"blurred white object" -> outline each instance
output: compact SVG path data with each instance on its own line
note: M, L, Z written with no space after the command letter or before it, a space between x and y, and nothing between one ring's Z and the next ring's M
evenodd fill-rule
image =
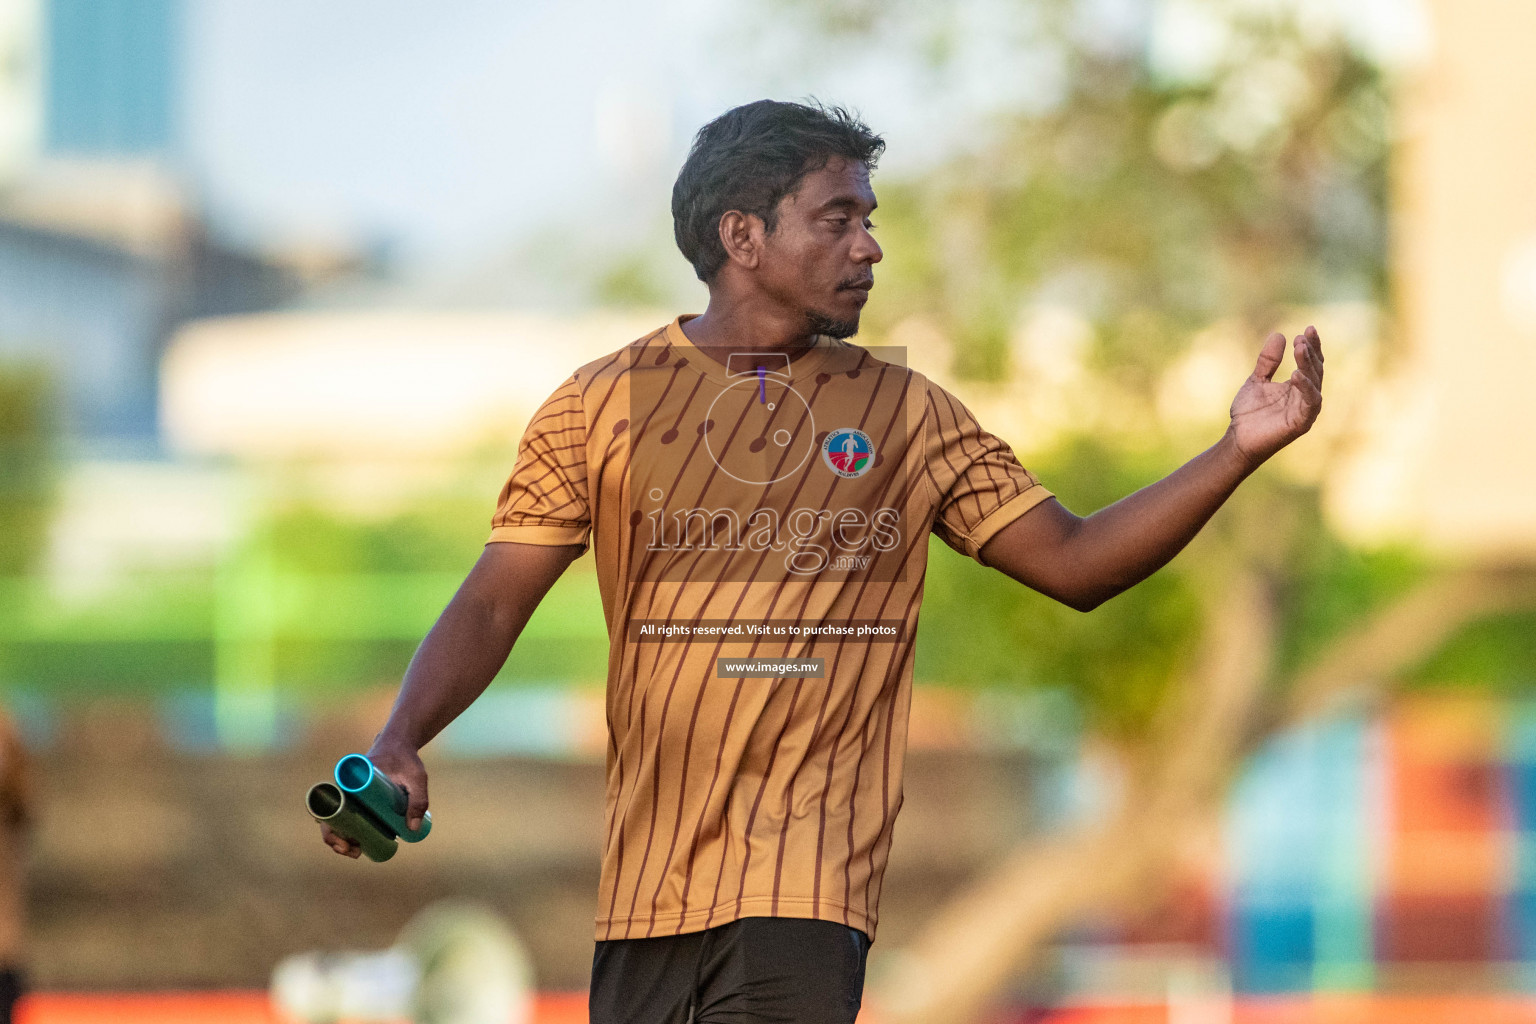
M342 1020L366 1024L409 1020L416 1024L530 1024L533 1011L533 980L530 960L521 942L495 914L471 904L449 901L432 905L409 922L392 949L371 953L305 953L286 958L274 971L271 986L272 1003L286 1019L304 1024L322 1024Z
M313 952L295 955L282 961L274 972L271 987L273 1002L293 1020L318 1023L345 1019L365 1021L396 1021L407 1018L421 977L414 957L396 948L377 953L333 953Z
M664 325L669 316L660 312L602 313L565 317L510 313L384 312L274 313L194 321L177 332L161 366L161 421L167 441L177 452L257 461L434 458L490 443L500 450L514 447L532 413L575 368Z

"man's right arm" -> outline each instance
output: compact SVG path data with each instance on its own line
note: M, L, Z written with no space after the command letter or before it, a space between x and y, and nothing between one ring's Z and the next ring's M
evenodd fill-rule
M417 752L483 693L504 662L535 608L564 570L584 550L578 545L547 546L518 543L490 543L419 647L408 668L388 721L368 753L381 772L409 790L408 824L416 828L428 807L426 771ZM323 839L339 853L356 858L361 849L322 826Z

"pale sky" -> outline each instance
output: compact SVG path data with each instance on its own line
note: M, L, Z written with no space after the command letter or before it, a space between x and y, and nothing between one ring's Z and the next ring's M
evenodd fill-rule
M750 0L455 0L453 4L423 5L412 0L199 0L188 6L184 136L187 159L217 225L239 239L261 243L374 237L398 240L407 254L430 258L493 247L521 233L624 203L632 214L665 216L671 180L698 125L731 105L767 95L792 99L812 93L857 107L891 138L894 164L903 149L916 153L922 124L903 109L903 87L880 71L763 73L739 15Z
M533 231L617 216L638 224L665 222L671 182L697 126L732 105L767 96L788 100L812 95L856 108L890 143L881 174L909 172L958 145L994 111L1049 103L1059 83L1060 69L1019 35L1021 0L957 0L941 5L902 4L903 18L880 42L828 47L811 27L793 28L794 0L461 0L432 6L409 0L194 0L185 4L184 151L196 186L218 229L239 241L263 245L388 240L409 260L465 262L515 243ZM1152 10L1177 13L1204 0L1094 0L1084 6L1084 31L1110 46L1145 37ZM914 42L941 23L956 56L938 68L913 60ZM1361 7L1345 0L1243 0L1333 9ZM1418 0L1371 0L1365 7L1400 10Z

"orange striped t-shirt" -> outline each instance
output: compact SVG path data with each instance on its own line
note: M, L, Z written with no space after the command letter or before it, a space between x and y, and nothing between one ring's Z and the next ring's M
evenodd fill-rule
M492 542L593 545L609 638L606 830L596 934L602 940L691 932L753 915L838 920L874 936L879 893L902 788L913 651L930 531L972 558L994 534L1050 495L948 392L903 366L900 354L822 338L801 353L738 353L722 364L689 342L679 320L577 371L546 401L530 423L493 520Z

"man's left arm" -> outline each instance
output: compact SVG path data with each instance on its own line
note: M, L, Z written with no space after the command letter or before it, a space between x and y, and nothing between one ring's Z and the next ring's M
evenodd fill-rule
M1264 344L1254 370L1233 401L1230 426L1220 441L1168 476L1087 517L1078 518L1054 499L1047 499L998 532L979 550L980 560L1028 586L1078 610L1088 611L1139 582L1171 560L1196 534L1247 475L1276 452L1310 429L1322 406L1323 359L1320 338L1312 326L1293 343L1297 368L1284 382L1272 379L1284 356L1286 338L1273 333Z

